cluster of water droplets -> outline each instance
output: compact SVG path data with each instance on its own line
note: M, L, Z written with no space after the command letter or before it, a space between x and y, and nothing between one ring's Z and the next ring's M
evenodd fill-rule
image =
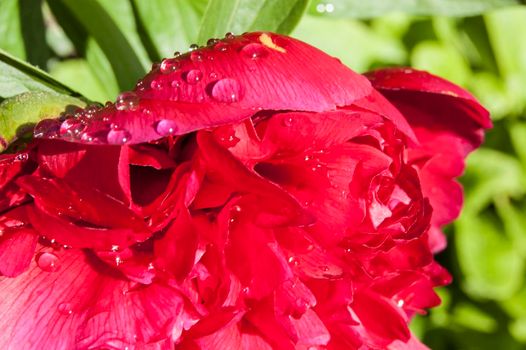
M209 39L205 48L192 44L187 54L175 52L173 57L163 59L160 63L154 64L153 69L159 69L161 76L155 77L151 80L140 80L136 87L137 93L132 91L120 93L114 104L108 102L104 107L96 105L90 106L73 114L67 114L57 119L46 119L39 122L34 129L34 137L39 138L59 138L73 141L78 140L89 143L122 145L130 142L132 135L129 131L111 120L113 116L111 108L115 108L117 112L141 112L145 114L152 114L148 109L140 106L140 94L149 88L160 91L165 87L176 90L177 96L184 83L188 86L201 86L205 95L208 95L211 100L222 103L234 103L240 101L243 96L243 87L237 78L221 76L221 73L203 69L202 62L219 58L218 53L227 53L234 50L244 58L250 61L255 61L265 58L269 53L269 49L263 44L253 40L234 44L233 40L237 39L233 33L226 33L224 39ZM176 134L178 130L177 121L169 119L160 119L152 125L157 134L164 137ZM197 102L204 102L204 95L196 100ZM175 77L172 81L168 81L169 77ZM189 61L194 64L189 65Z
M207 76L198 63L208 60L212 61L218 57L217 52L227 53L235 47L229 42L237 37L232 33L226 33L224 40L213 38L208 40L206 48L202 48L195 44L190 45L189 54L182 54L179 52L175 52L173 57L163 59L160 63L154 66L164 75L172 75L175 73L179 73L175 79L170 83L166 83L166 78L162 76L152 80L149 84L150 88L154 90L160 90L167 86L174 88L179 88L182 82L190 85L195 85L202 83L206 85L210 84L211 88L205 90L211 99L223 103L231 103L238 102L242 97L242 87L238 80L232 77L221 77L215 72L210 72ZM239 51L242 57L255 61L265 57L269 54L268 49L262 44L255 42L249 42L240 46ZM197 64L190 68L185 68L185 62L188 60ZM138 86L139 89L146 89L146 86L140 82Z

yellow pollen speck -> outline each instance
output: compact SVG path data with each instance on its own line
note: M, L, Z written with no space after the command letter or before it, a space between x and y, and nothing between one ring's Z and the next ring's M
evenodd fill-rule
M446 90L442 90L444 91L441 91L441 93L447 95L455 97L459 97L458 94L455 93L451 91Z
M268 34L264 33L259 36L259 41L265 46L269 48L282 53L286 53L286 49L275 44L272 39Z

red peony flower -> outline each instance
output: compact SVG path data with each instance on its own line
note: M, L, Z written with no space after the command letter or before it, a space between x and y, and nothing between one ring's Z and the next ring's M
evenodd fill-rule
M433 260L433 254L446 246L439 228L458 216L462 200L462 189L455 179L463 172L465 156L482 143L483 129L491 126L487 111L466 91L433 75L409 69L387 69L360 76L331 57L297 40L270 33L252 33L209 41L209 46L163 61L138 83L134 91L121 94L115 104L88 108L64 119L42 121L35 129L35 139L24 152L0 156L0 273L1 349L425 349L406 327L412 316L441 302L432 288L449 283L449 274Z

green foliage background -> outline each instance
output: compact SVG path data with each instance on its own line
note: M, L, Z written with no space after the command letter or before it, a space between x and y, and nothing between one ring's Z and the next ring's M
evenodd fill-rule
M0 136L12 135L16 126L45 117L46 108L35 108L39 104L47 104L55 114L57 106L71 104L71 96L94 101L114 100L119 91L131 89L137 80L148 71L151 63L178 51L186 51L191 43L204 44L209 37L221 36L228 31L268 30L289 33L338 57L354 70L361 72L377 67L407 65L430 71L458 83L473 92L492 113L495 126L488 134L486 144L469 158L466 174L462 180L466 188L465 207L459 221L447 228L449 248L437 258L454 274L454 283L440 291L443 301L442 306L413 320L412 329L433 349L526 349L526 152L526 7L519 6L520 0L339 0L319 2L302 0L0 0L0 103ZM16 96L27 92L40 92L35 95Z

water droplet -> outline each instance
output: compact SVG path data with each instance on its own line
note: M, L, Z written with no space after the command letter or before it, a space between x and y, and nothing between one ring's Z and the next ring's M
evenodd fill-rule
M45 252L40 254L37 258L37 265L44 271L49 272L53 272L58 270L59 266L59 260L57 256L51 253L50 253Z
M162 136L168 136L174 134L177 130L177 125L176 121L167 119L163 119L156 123L155 129L158 134Z
M259 59L264 57L268 55L268 51L263 45L256 43L250 43L242 48L241 52L244 56L253 60Z
M405 302L403 299L401 299L397 301L397 306L401 308L404 306Z
M172 81L170 85L171 85L172 88L179 88L181 84L179 80L176 80Z
M334 12L334 5L331 3L319 3L316 7L316 11L320 13L330 13Z
M198 83L202 79L203 75L203 73L199 70L195 69L191 69L193 70L188 71L185 76L185 81L189 84L193 85Z
M119 245L112 245L111 247L111 251L114 252L118 251L120 249Z
M292 125L293 127L294 121L293 117L289 116L288 117L284 117L282 120L282 124L286 127L291 127Z
M294 266L298 266L299 264L299 262L297 258L293 256L292 256L288 258L288 263Z
M209 78L213 80L217 79L218 75L216 74L218 73L212 72L209 74Z
M220 41L214 47L214 49L221 52L225 52L229 49L229 45L225 43Z
M216 82L213 86L211 92L212 97L217 101L221 102L230 103L239 101L241 98L241 87L237 80L230 78L225 78Z
M158 80L154 80L150 83L150 87L155 90L160 90L162 87L162 82Z
M116 256L118 257L115 257L115 265L118 266L123 262L120 256Z
M107 137L107 142L110 144L123 144L127 142L131 139L131 134L127 131L123 129L117 129L113 128L108 132Z
M79 135L86 127L87 126L78 119L74 118L70 118L65 120L61 124L59 132L61 136L65 136L74 137Z
M115 106L116 106L116 109L121 111L128 110L132 111L136 110L139 104L139 97L133 92L122 92L117 98Z
M167 59L163 59L161 63L160 68L161 73L166 74L168 74L176 71L179 69L181 65L180 61L174 58L165 58Z
M207 45L208 46L212 46L218 43L219 41L219 39L215 38L210 38L209 40L208 38Z
M86 118L90 118L101 108L97 105L93 105L93 104L89 106L85 109L85 114L84 114Z
M60 129L60 124L61 124L58 120L54 119L42 119L35 127L33 133L34 133L34 137L39 138L45 137L48 138L53 138L57 136Z
M190 59L194 62L199 62L203 61L203 53L200 51L192 51L190 55Z
M22 153L18 154L15 158L15 160L20 161L27 161L29 159L29 155L26 153Z
M73 313L71 303L60 303L57 308L59 313L63 315L69 315Z
M177 51L176 50L173 54L174 57L176 58L180 56L181 54L181 52Z
M235 34L231 32L227 32L225 35L225 39L227 39L231 40L235 38Z
M191 44L189 47L189 51L193 51L199 49L199 46L196 44Z
M250 293L250 289L249 287L245 287L242 289L242 293L246 295L248 295Z

